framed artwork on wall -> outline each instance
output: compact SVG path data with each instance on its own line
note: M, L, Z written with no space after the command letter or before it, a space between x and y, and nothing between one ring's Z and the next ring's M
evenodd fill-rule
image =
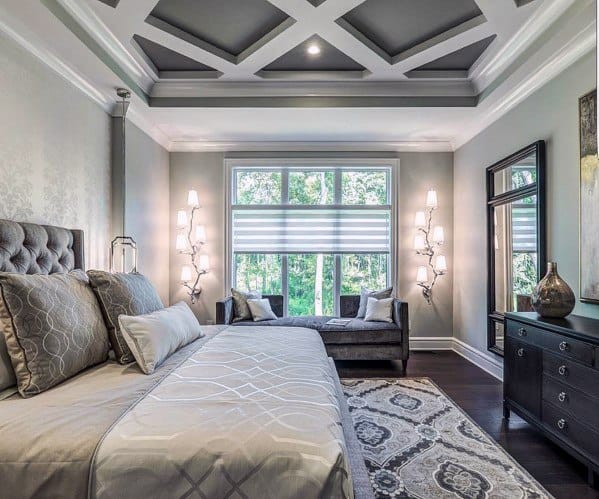
M597 124L597 89L579 98L580 153L580 176L581 180L580 197L580 293L581 301L599 304L599 170Z

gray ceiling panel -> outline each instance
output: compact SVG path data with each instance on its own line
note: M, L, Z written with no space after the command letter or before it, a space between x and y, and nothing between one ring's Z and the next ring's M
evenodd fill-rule
M151 15L233 55L238 55L278 26L289 17L286 14L265 0L160 0L152 12Z
M154 65L160 71L215 71L210 67L167 48L152 41L135 34L134 39Z
M120 0L98 0L101 2L114 8L116 8Z
M482 14L474 0L367 0L342 17L349 23L388 54L394 56L453 28Z
M335 47L316 35L305 41L274 61L263 69L265 71L363 71L365 68ZM308 47L313 44L317 45L320 49L320 54L316 55L312 55L308 53Z
M310 3L316 7L317 7L325 2L327 0L306 0Z
M474 64L496 37L496 35L493 35L440 58L417 68L417 70L469 70L473 64Z

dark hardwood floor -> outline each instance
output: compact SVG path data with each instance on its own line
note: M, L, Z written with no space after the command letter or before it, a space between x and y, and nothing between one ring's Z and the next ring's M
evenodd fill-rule
M527 423L513 413L508 424L503 420L502 405L502 383L495 378L453 352L413 352L410 357L407 376L412 377L429 377L488 433L497 441L554 496L559 499L576 499L599 498L599 491L588 487L586 482L587 474L586 468L538 433ZM404 375L398 362L336 361L340 378L397 377Z

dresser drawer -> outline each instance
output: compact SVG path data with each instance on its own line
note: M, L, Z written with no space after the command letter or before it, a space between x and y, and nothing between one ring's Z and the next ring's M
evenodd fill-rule
M506 321L506 335L512 338L539 346L541 346L543 337L549 333L542 329L508 319Z
M550 352L575 360L587 366L592 367L594 366L595 349L593 345L561 335L547 331L541 340L541 345Z
M580 390L589 396L599 398L599 371L585 367L578 363L565 358L556 356L544 350L543 355L543 372L559 380L560 382Z
M566 412L556 407L549 403L544 402L542 408L542 420L543 426L579 451L585 454L595 462L599 462L599 433L592 430L590 427L576 419Z
M564 384L545 374L543 377L543 401L548 402L599 431L599 399L594 399L575 389L568 385Z

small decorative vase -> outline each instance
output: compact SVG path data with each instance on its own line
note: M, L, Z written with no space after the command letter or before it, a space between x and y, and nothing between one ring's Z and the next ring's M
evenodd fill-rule
M547 273L543 279L539 282L532 294L532 307L541 317L554 318L563 318L570 314L574 308L575 304L575 297L574 293L567 283L559 276L556 262L548 262L547 267Z

